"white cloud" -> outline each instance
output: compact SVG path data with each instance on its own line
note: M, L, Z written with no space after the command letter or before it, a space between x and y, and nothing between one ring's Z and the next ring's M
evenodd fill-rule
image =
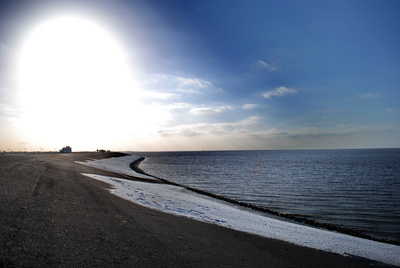
M179 76L160 74L151 74L149 75L145 75L143 79L136 78L135 83L137 87L150 92L148 95L154 94L152 96L159 99L161 95L164 98L172 96L170 92L180 92L194 94L202 93L205 90L222 90L217 88L210 82L206 80L197 78L191 78ZM160 95L157 95L159 91Z
M224 110L234 110L234 108L233 107L229 105L227 105L219 107L219 109Z
M195 94L202 93L204 90L217 89L212 83L208 81L201 79L195 78L175 77L175 80L177 84L177 91L186 93Z
M187 128L184 128L180 129L167 129L159 130L157 134L163 137L172 137L176 136L193 137L205 135L203 133Z
M219 106L221 107L214 108L210 107L206 107L192 108L189 112L195 115L215 115L220 113L225 110L231 110L235 109L231 106Z
M257 61L258 66L262 67L262 68L267 70L270 71L275 71L279 70L279 66L274 62L272 63L268 63L264 61L260 60Z
M194 108L190 110L190 114L191 113L195 115L215 115L220 113L221 111L220 109L205 107L201 108Z
M165 137L176 136L204 136L202 135L213 137L219 136L220 137L230 137L234 133L239 134L243 133L247 133L247 128L254 125L258 124L260 118L256 116L252 116L236 122L226 123L202 123L178 126L163 130L158 132L160 135Z
M254 109L259 105L256 104L244 104L242 107L242 108L247 110Z
M196 89L190 88L185 89L183 88L177 88L177 91L180 92L184 93L193 94L200 93L201 91Z
M279 87L271 91L266 91L268 92L262 93L262 95L263 97L269 99L267 98L276 97L280 97L284 96L298 93L298 90L294 88L282 87L284 86L280 87Z
M363 94L360 94L357 96L361 99L372 99L377 98L381 96L379 93L367 93Z
M235 125L238 126L243 126L254 125L258 123L260 119L258 116L252 116L250 117L249 117L243 120L236 123Z
M276 128L271 124L268 128L264 125L260 125L261 117L253 116L241 120L232 122L185 124L172 127L164 128L158 132L155 136L161 146L168 146L173 143L173 147L166 149L173 150L180 149L187 150L188 148L200 150L207 149L257 149L324 148L367 147L370 142L375 140L378 133L382 131L381 126L345 125L339 125L335 128L305 127L296 128ZM398 129L389 128L384 131L382 135L392 137L398 133Z
M209 88L213 86L211 82L205 80L194 78L188 78L180 77L176 77L176 81L178 82L178 86L180 87L187 88L187 87L194 88Z

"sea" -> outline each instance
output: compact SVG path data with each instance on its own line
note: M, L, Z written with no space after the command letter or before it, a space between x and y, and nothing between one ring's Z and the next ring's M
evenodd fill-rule
M232 151L134 152L145 159L139 166L144 172L180 185L196 189L255 207L263 208L270 211L319 224L337 227L356 232L371 238L400 244L400 149L336 149L334 150L278 150Z

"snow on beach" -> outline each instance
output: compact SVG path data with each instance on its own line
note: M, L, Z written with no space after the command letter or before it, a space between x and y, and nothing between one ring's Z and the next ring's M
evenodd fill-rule
M84 173L85 176L108 183L113 186L111 193L130 201L147 207L180 216L186 217L205 222L212 223L237 230L281 240L308 247L341 254L361 257L393 265L400 265L400 247L393 245L368 240L334 232L318 229L275 219L253 213L235 205L198 194L181 187L165 184L158 184L126 180L119 178ZM148 179L152 177L137 173L130 168L130 164L140 158L136 156L126 156L77 163L119 173Z
M159 181L159 180L153 177L142 174L136 172L130 168L130 164L135 161L139 159L140 157L132 155L121 157L115 157L103 159L90 159L85 162L79 161L74 161L77 163L88 166L93 167L104 170L118 173L131 176L147 179Z

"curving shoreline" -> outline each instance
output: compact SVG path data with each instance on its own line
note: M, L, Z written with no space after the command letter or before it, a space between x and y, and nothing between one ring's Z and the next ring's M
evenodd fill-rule
M324 223L309 219L302 215L286 213L281 212L263 207L247 203L230 198L220 195L215 194L202 190L187 186L164 179L147 173L140 168L140 163L145 160L145 157L141 157L129 165L134 171L138 173L156 178L165 183L181 187L196 193L200 194L220 200L254 210L276 216L280 217L284 219L303 224L310 226L341 233L357 237L379 242L396 245L400 245L400 241L391 240L378 238L365 234L360 231L329 223Z
M371 261L377 265L400 265L399 258L399 246L374 241L340 233L312 227L281 218L264 215L254 212L215 198L196 193L185 188L163 182L159 184L152 184L131 180L126 180L111 176L102 176L94 174L81 173L85 176L110 185L110 193L128 201L156 211L213 225L217 228L221 227L268 239L272 239L323 252L328 252L344 256ZM139 177L146 176L131 169L131 164L141 158L135 155L131 155L120 159L122 163L126 163L127 170L122 173L133 172ZM116 158L109 161L100 161L105 169L112 169L116 163ZM329 267L326 264L320 267Z
M106 183L83 176L83 172L105 177L118 177L127 182L154 187L163 187L163 184L146 183L139 181L127 180L125 175L75 163L79 161L91 161L114 157L123 156L122 154L88 152L67 154L1 155L0 168L0 238L0 267L90 267L94 266L131 267L207 267L211 266L248 267L368 267L373 264L383 267L392 267L400 264L396 259L390 262L373 260L344 254L333 253L298 245L278 239L264 237L162 212L136 204L112 194L112 183Z

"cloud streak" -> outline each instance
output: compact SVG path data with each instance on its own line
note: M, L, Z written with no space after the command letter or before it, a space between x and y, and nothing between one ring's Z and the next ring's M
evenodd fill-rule
M242 107L243 109L248 110L254 109L257 108L258 105L256 104L244 104Z
M179 94L179 93L194 94L199 94L205 91L210 90L217 90L221 91L221 89L216 87L213 83L204 79L172 75L164 74L150 74L146 75L141 80L138 76L135 81L137 87L150 92L146 95L152 96L155 98L170 98L172 93Z
M274 62L275 63L268 63L264 61L260 60L258 60L257 63L260 68L261 66L261 68L271 72L279 70L279 66Z
M200 88L208 88L212 87L212 83L208 81L196 78L192 78L176 77L176 81L178 82L178 86L181 87Z
M361 99L372 99L379 98L381 95L378 93L367 93L363 94L359 94L358 97Z
M275 97L280 97L288 95L290 95L298 93L298 90L294 88L290 88L281 86L273 90L269 91L266 92L261 94L263 98L270 99L268 98Z
M180 92L192 94L198 94L202 93L207 90L216 90L221 91L222 89L215 87L215 85L209 81L203 79L195 78L175 77L176 87L177 91Z
M202 123L186 125L183 125L161 130L158 134L164 137L179 136L204 136L202 135L211 136L217 136L221 137L226 136L231 136L235 132L237 133L248 132L243 130L250 126L255 125L259 122L260 118L256 116L252 116L236 122L226 123Z
M194 115L215 115L220 113L221 111L221 110L213 108L205 107L201 108L194 108L190 110L190 113Z
M225 110L233 110L234 108L230 106L223 106L216 108L206 107L194 108L190 110L190 113L196 115L215 115L220 113L224 111Z

